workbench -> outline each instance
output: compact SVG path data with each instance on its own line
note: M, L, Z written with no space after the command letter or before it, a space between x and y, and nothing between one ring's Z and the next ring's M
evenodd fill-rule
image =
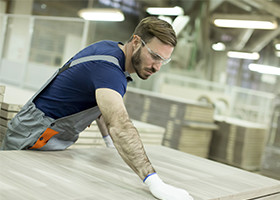
M98 147L89 149L71 149L63 151L0 151L0 200L39 200L91 200L147 200L154 199L147 188L138 177L123 161L115 149L111 149L104 147ZM178 187L186 189L196 200L231 200L254 199L272 200L280 199L280 182L276 180L219 163L162 146L151 146L147 145L146 150L149 157L159 175L165 182Z

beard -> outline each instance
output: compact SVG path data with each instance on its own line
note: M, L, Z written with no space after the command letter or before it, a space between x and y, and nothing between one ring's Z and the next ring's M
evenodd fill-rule
M144 79L142 80L146 80L149 76L146 75L141 73L143 71L142 68L141 52L141 49L143 48L139 48L139 50L133 55L132 56L131 60L133 69L134 69L139 78Z

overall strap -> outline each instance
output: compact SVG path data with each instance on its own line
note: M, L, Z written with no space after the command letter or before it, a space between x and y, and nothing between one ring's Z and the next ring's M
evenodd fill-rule
M92 55L90 56L82 57L75 60L71 62L69 62L63 66L63 67L59 69L59 73L58 74L62 73L64 71L69 68L78 64L80 64L86 62L92 61L101 60L113 63L114 64L120 68L123 71L119 63L118 59L113 56L107 55ZM130 75L126 70L124 73L126 78L128 82L131 81L132 81L132 79Z

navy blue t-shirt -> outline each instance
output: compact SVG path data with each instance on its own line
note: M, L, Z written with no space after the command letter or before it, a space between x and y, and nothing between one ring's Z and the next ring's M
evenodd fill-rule
M75 65L64 71L60 74L35 98L34 102L37 108L43 111L46 115L55 119L70 115L79 112L97 105L95 97L95 91L99 88L109 88L115 90L122 96L126 93L127 81L124 73L125 69L125 56L122 50L118 46L118 42L108 41L102 41L93 44L80 51L70 60L72 61L82 57L94 55L111 55L118 59L120 67L110 62L101 60L90 61Z

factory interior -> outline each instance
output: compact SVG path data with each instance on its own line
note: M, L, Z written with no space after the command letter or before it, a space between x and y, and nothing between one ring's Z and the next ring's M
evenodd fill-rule
M0 0L0 145L4 139L8 125L25 104L59 68L78 52L84 48L98 41L109 40L125 43L129 40L137 24L145 17L154 16L166 21L172 25L177 37L177 44L172 54L171 61L148 79L143 81L135 74L131 74L133 81L128 84L123 100L128 113L141 138L151 162L164 181L188 191L194 200L240 200L245 199L268 200L280 200L280 30L280 0ZM69 200L110 199L134 199L138 200L155 199L137 176L123 161L116 149L107 148L95 121L79 134L79 139L65 151L0 151L0 200L26 199L65 199ZM83 14L87 12L101 13L102 10L108 12L100 18ZM110 18L110 12L118 15Z

